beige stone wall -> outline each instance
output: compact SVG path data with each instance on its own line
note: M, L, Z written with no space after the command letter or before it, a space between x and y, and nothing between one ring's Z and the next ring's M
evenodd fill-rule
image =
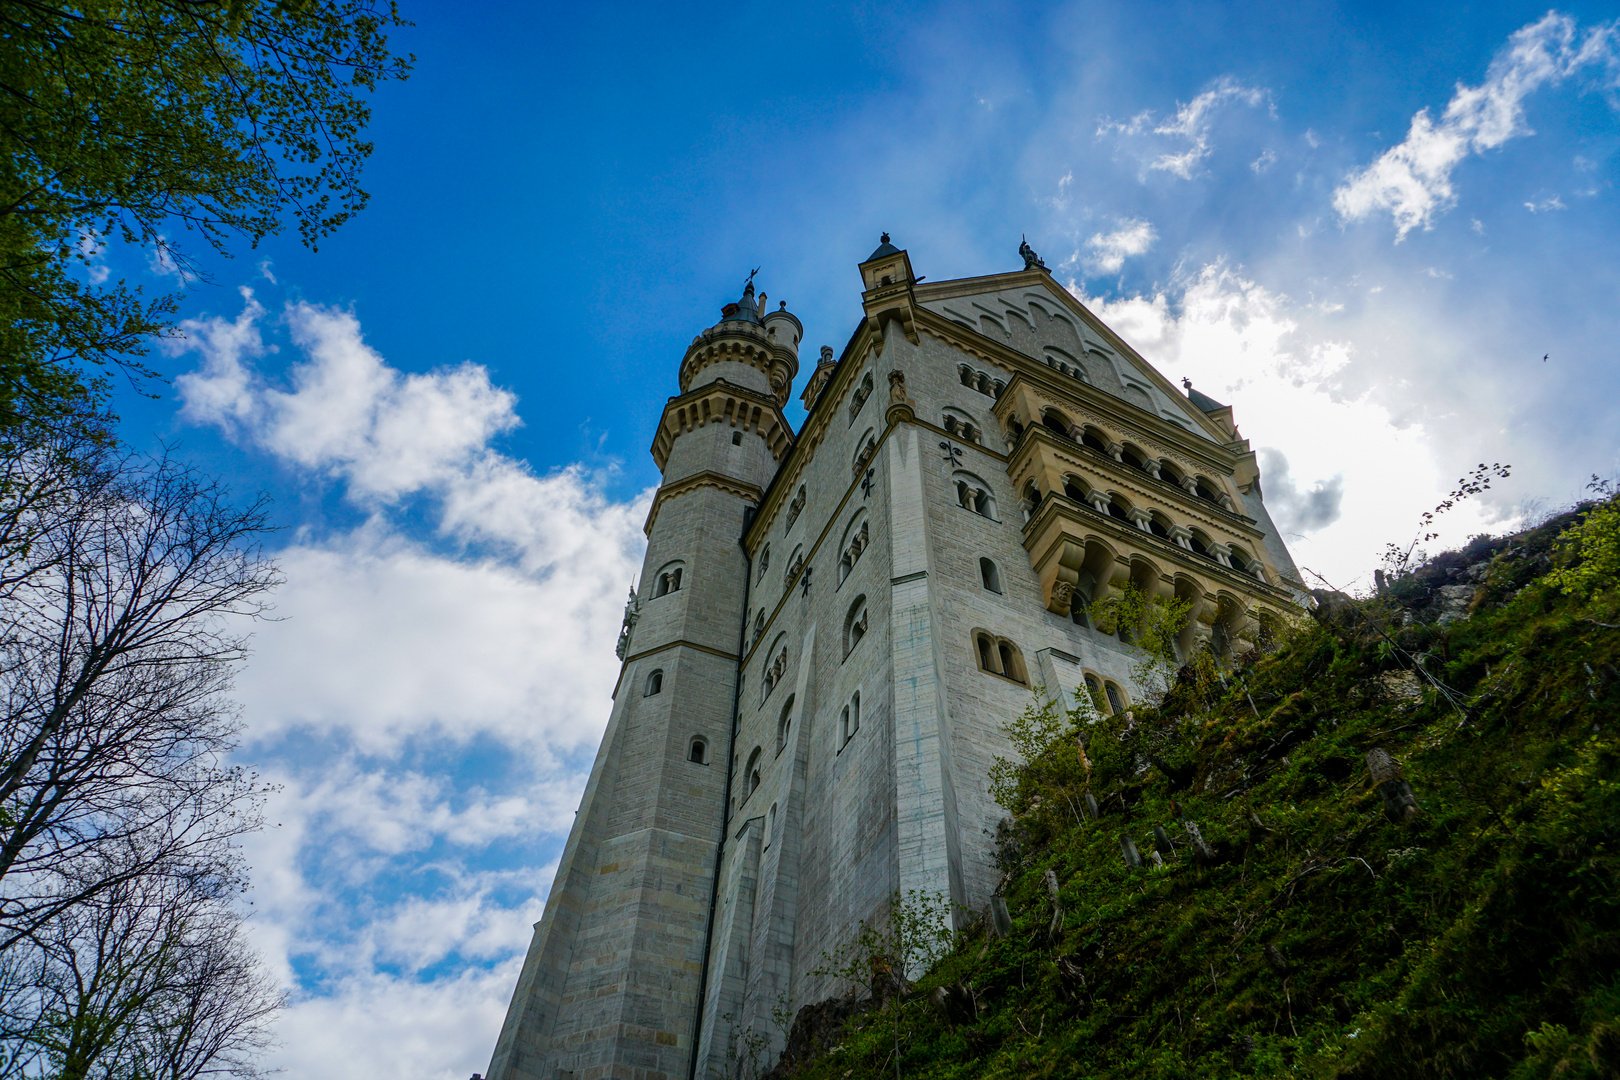
M1045 285L1034 275L1004 275L979 290L947 282L927 312L863 327L852 339L792 451L779 464L762 443L730 457L730 429L720 425L684 433L668 448L669 477L722 467L769 488L747 536L748 571L740 545L743 499L717 491L681 495L662 504L649 542L648 571L679 557L691 567L683 595L644 603L601 753L496 1056L541 1064L492 1070L492 1078L556 1076L556 1069L598 1075L727 1077L769 1065L784 1040L770 1014L784 1000L796 1008L843 990L813 972L900 888L943 894L971 910L983 907L996 883L988 838L1001 814L987 793L992 758L1011 753L999 728L1038 692L1069 700L1088 672L1130 691L1131 648L1052 610L1031 556L993 396L961 384L963 363L1006 386L1018 374L1062 396L1061 356L1085 360L1091 385L1116 397L1128 424L1172 424L1218 461L1263 538L1265 560L1280 573L1294 568L1258 497L1238 483L1247 449L1221 434L1123 344L1055 299L1030 301ZM1022 683L979 669L972 638L979 629L1016 644L1028 676ZM698 769L681 760L692 733L712 734L713 765ZM653 662L674 673L660 700L637 697ZM958 481L986 491L994 505L983 514L959 505ZM947 414L981 432L977 444L944 430ZM845 575L839 562L864 524L864 547ZM954 341L941 319L973 323L972 340ZM849 647L850 615L860 599L865 635ZM980 558L995 562L1001 591L983 587ZM859 694L859 729L846 738L842 718ZM730 760L732 689L740 672L741 688ZM891 399L889 374L904 373L904 401ZM692 1042L700 983L702 1024Z

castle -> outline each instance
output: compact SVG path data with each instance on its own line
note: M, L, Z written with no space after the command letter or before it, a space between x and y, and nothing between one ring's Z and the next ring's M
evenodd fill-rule
M1256 459L1226 405L1175 387L1052 278L1026 242L1022 271L925 284L888 236L861 266L863 318L838 357L825 346L800 396L808 416L796 433L783 413L799 368L800 320L748 287L687 349L651 448L663 478L648 515L645 570L626 612L612 713L495 1050L489 1080L681 1080L727 1076L746 1033L782 1040L770 1014L781 999L804 1005L843 991L812 972L898 891L940 895L971 911L984 907L997 883L988 835L1002 815L986 789L992 757L1011 754L999 727L1040 693L1069 702L1086 691L1109 712L1131 706L1133 647L1088 620L1088 605L1131 586L1193 605L1178 648L1237 655L1302 598L1296 569L1264 507Z

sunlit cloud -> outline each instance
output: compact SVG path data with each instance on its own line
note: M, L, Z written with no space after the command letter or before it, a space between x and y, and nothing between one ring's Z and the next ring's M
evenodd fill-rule
M1350 175L1334 193L1334 206L1343 221L1357 221L1379 212L1389 213L1395 225L1397 242L1416 228L1431 228L1435 217L1454 206L1458 198L1452 182L1452 171L1468 156L1501 146L1508 140L1533 134L1524 117L1524 99L1540 88L1558 83L1586 69L1602 69L1612 75L1620 61L1617 51L1617 23L1603 24L1578 35L1574 18L1551 11L1541 19L1516 31L1491 63L1484 82L1477 86L1460 85L1437 122L1425 108L1414 115L1406 140L1384 152L1374 163Z

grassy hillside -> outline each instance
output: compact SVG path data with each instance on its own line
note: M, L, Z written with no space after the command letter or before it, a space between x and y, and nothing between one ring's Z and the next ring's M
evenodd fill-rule
M1202 693L1185 677L1158 708L1087 725L1051 715L1025 717L1026 732L1051 724L1047 747L1013 777L1009 822L1000 839L1009 927L987 910L910 992L881 1001L824 1003L801 1012L777 1075L844 1080L862 1076L973 1077L1620 1077L1620 595L1603 575L1567 595L1547 573L1573 560L1557 535L1593 507L1528 534L1473 543L1392 581L1383 600L1364 602L1326 593L1314 617L1284 644ZM1128 866L1122 838L1135 845L1143 865Z

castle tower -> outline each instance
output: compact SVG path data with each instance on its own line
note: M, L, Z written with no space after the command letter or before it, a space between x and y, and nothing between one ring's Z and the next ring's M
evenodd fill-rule
M1246 655L1299 610L1306 591L1262 497L1258 459L1227 406L1169 380L1054 279L1026 241L1020 270L929 282L886 234L860 267L860 307L843 350L824 349L801 394L807 417L796 434L783 419L803 329L785 309L767 312L751 286L688 348L651 449L664 478L649 515L647 561L619 643L623 666L608 727L495 1054L490 1080L729 1080L767 1068L783 1047L779 1013L850 992L825 963L867 923L884 921L895 895L942 898L967 911L983 911L1000 877L990 838L1001 815L987 784L994 760L1015 755L1004 728L1036 694L1119 713L1142 696L1133 627L1109 624L1094 605L1125 590L1184 601L1191 612L1175 650L1182 661L1206 649L1222 662Z
M612 712L544 912L536 930L490 1066L489 1080L677 1079L687 1077L697 1022L718 846L723 831L742 628L750 574L740 537L794 438L782 413L797 367L801 323L784 308L762 314L751 277L739 301L723 307L721 321L692 340L679 369L680 394L668 400L651 449L664 477L646 521L648 547L640 583L627 608Z

